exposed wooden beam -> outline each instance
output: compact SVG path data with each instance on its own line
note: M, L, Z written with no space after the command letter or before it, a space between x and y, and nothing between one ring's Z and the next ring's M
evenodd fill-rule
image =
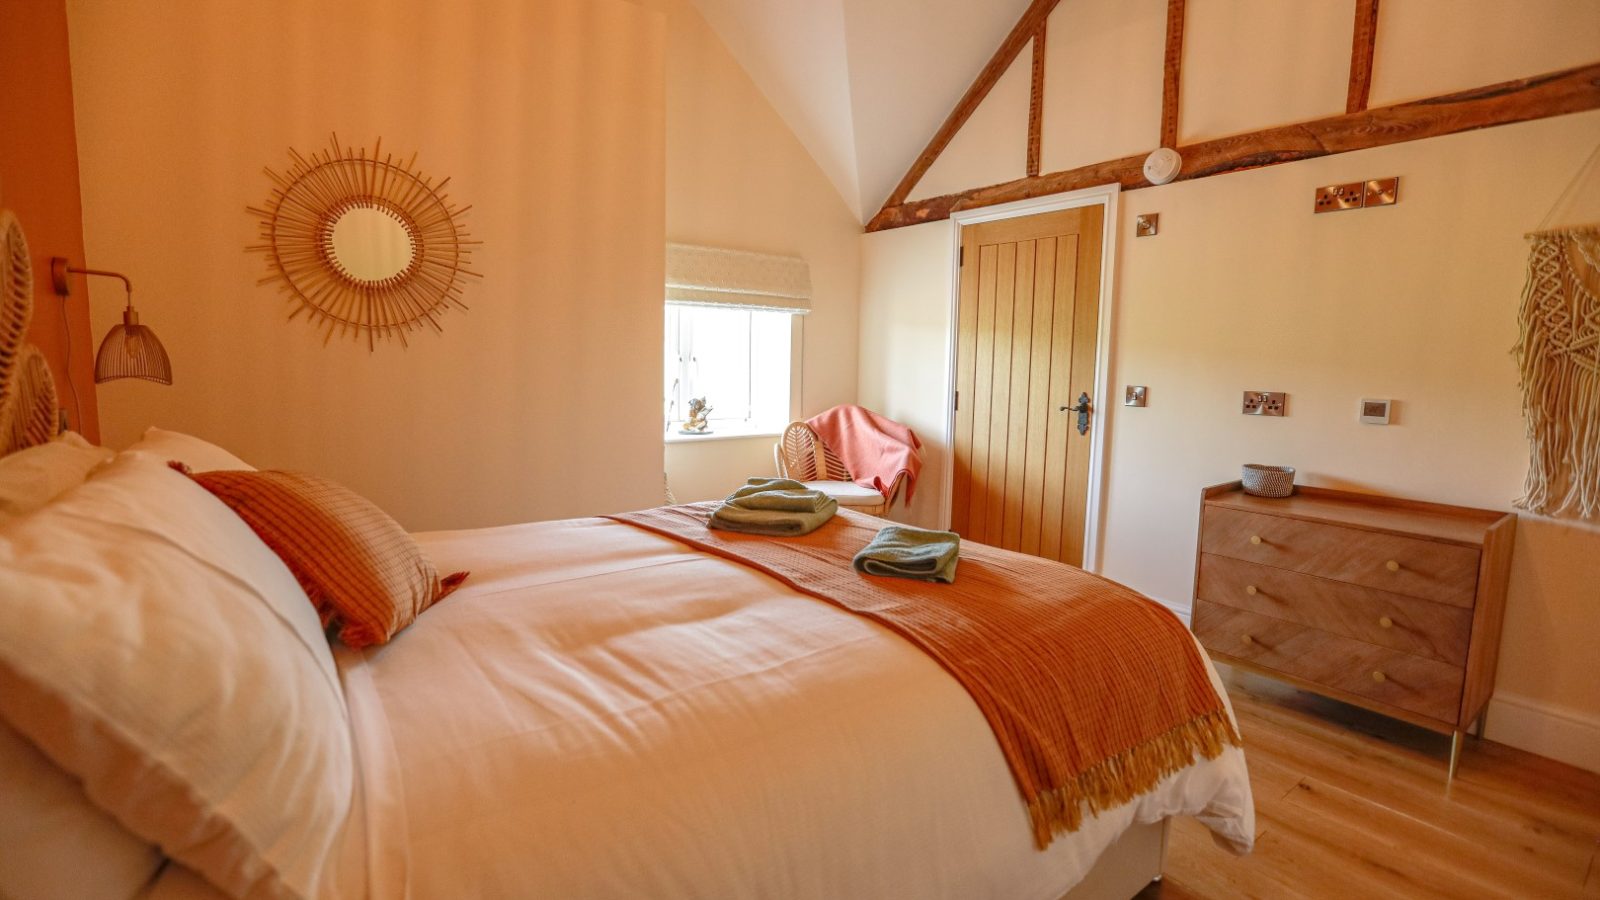
M1164 73L1161 124L1160 147L1177 147L1180 104L1180 84L1185 12L1185 0L1168 0L1164 60Z
M1364 111L1367 107L1369 98L1378 19L1379 0L1356 0L1356 6L1346 112L1353 113Z
M1000 47L991 58L929 143L918 157L884 204L885 208L902 204L927 171L1016 58L1022 49L1033 37L1059 0L1033 0Z
M1535 119L1600 109L1600 61L1588 65L1442 96L1229 137L1182 147L1183 168L1179 181ZM1127 190L1151 186L1143 177L1141 155L884 208L867 226L868 232L945 219L955 210L975 208L1115 182Z
M1035 176L1040 173L1040 151L1042 136L1043 97L1044 87L1046 36L1048 19L1041 19L1034 35L1032 45L1032 71L1029 112L1026 175Z

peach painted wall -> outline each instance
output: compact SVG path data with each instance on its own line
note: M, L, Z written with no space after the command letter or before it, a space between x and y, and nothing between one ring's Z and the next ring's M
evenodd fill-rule
M666 223L669 240L797 256L808 260L813 287L813 311L803 318L803 352L796 371L801 382L799 415L806 417L837 404L856 400L860 226L825 174L688 0L661 0L667 15ZM666 471L679 501L721 498L748 476L773 474L772 436L737 439L666 444Z
M26 232L35 273L35 312L28 339L42 349L49 360L72 428L97 441L99 432L92 361L95 344L91 337L89 309L81 281L73 283L75 294L65 303L53 292L47 268L51 256L64 256L82 265L84 249L65 4L60 0L0 0L0 159L0 207L12 209ZM67 381L69 338L72 381Z
M1528 455L1511 347L1527 257L1522 232L1539 226L1600 140L1600 112L1589 112L1123 193L1109 375L1114 395L1127 383L1150 386L1148 408L1104 410L1108 436L1101 571L1185 613L1192 595L1199 488L1233 478L1244 461L1295 464L1307 482L1506 510L1521 491ZM1487 721L1490 738L1600 771L1600 687L1592 668L1600 653L1600 525L1522 514L1519 523L1495 699ZM1351 23L1348 2L1309 0L1286 17L1277 0L1190 0L1184 64L1183 141L1342 112ZM1590 62L1600 53L1600 4L1579 0L1421 0L1381 7L1373 103L1408 100ZM1044 118L1044 166L1048 172L1154 148L1158 126L1163 4L1156 0L1064 0L1053 13ZM929 431L943 431L953 225L942 221L863 237L861 401ZM1013 115L1009 132L989 139L990 161L972 165L993 126L957 136L965 150L916 196L1022 175L1014 139L1027 120ZM1390 209L1312 216L1314 187L1386 175L1402 176L1401 201ZM1550 219L1553 224L1600 221L1600 173L1592 173ZM1244 389L1288 391L1290 415L1283 419L1246 419L1237 410ZM1385 429L1358 423L1355 406L1363 396L1397 399L1397 422ZM938 491L930 491L910 513L914 522L938 524ZM1133 216L1160 213L1160 235L1133 239ZM932 440L930 470L947 465L948 450ZM1326 34L1331 47L1304 48L1299 35Z
M660 12L619 0L489 0L466 5L415 0L290 0L269 4L224 0L125 4L74 0L69 5L87 245L92 259L126 268L140 287L143 322L158 330L174 361L174 386L121 382L103 386L100 399L107 444L126 445L151 423L213 439L256 465L320 472L368 496L412 530L478 526L652 506L661 496L660 369L664 231L664 25ZM411 155L429 176L451 176L450 197L473 206L465 221L483 244L473 261L485 278L467 289L468 312L445 315L443 334L414 333L409 348L321 339L273 288L256 286L265 271L248 205L260 205L270 189L262 167L284 168L288 150L319 151L333 131L345 142ZM117 314L109 302L95 311L98 328Z

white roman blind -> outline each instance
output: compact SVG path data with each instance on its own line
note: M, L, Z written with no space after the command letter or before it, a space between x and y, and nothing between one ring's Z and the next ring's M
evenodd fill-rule
M808 264L800 258L681 244L668 243L666 250L666 303L673 304L761 309L803 314L810 312L811 287Z

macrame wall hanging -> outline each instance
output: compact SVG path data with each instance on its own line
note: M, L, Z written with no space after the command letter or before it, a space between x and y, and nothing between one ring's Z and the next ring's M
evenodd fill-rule
M1531 243L1526 284L1519 315L1520 335L1514 353L1518 362L1531 454L1524 495L1516 505L1543 515L1575 514L1584 518L1600 518L1600 224L1534 231L1526 236ZM1540 225L1544 228L1600 160L1599 145Z

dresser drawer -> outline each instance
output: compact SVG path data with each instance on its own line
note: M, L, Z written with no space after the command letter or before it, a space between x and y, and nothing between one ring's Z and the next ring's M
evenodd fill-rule
M1388 648L1435 659L1456 666L1465 666L1472 619L1472 610L1220 556L1203 553L1197 595L1203 600L1261 614L1281 618Z
M1463 668L1354 640L1292 622L1200 600L1195 607L1194 630L1208 650L1249 661L1260 666L1451 724L1458 720L1463 682Z
M1479 552L1476 548L1271 515L1210 506L1204 512L1200 547L1204 552L1463 607L1473 606L1478 572Z

